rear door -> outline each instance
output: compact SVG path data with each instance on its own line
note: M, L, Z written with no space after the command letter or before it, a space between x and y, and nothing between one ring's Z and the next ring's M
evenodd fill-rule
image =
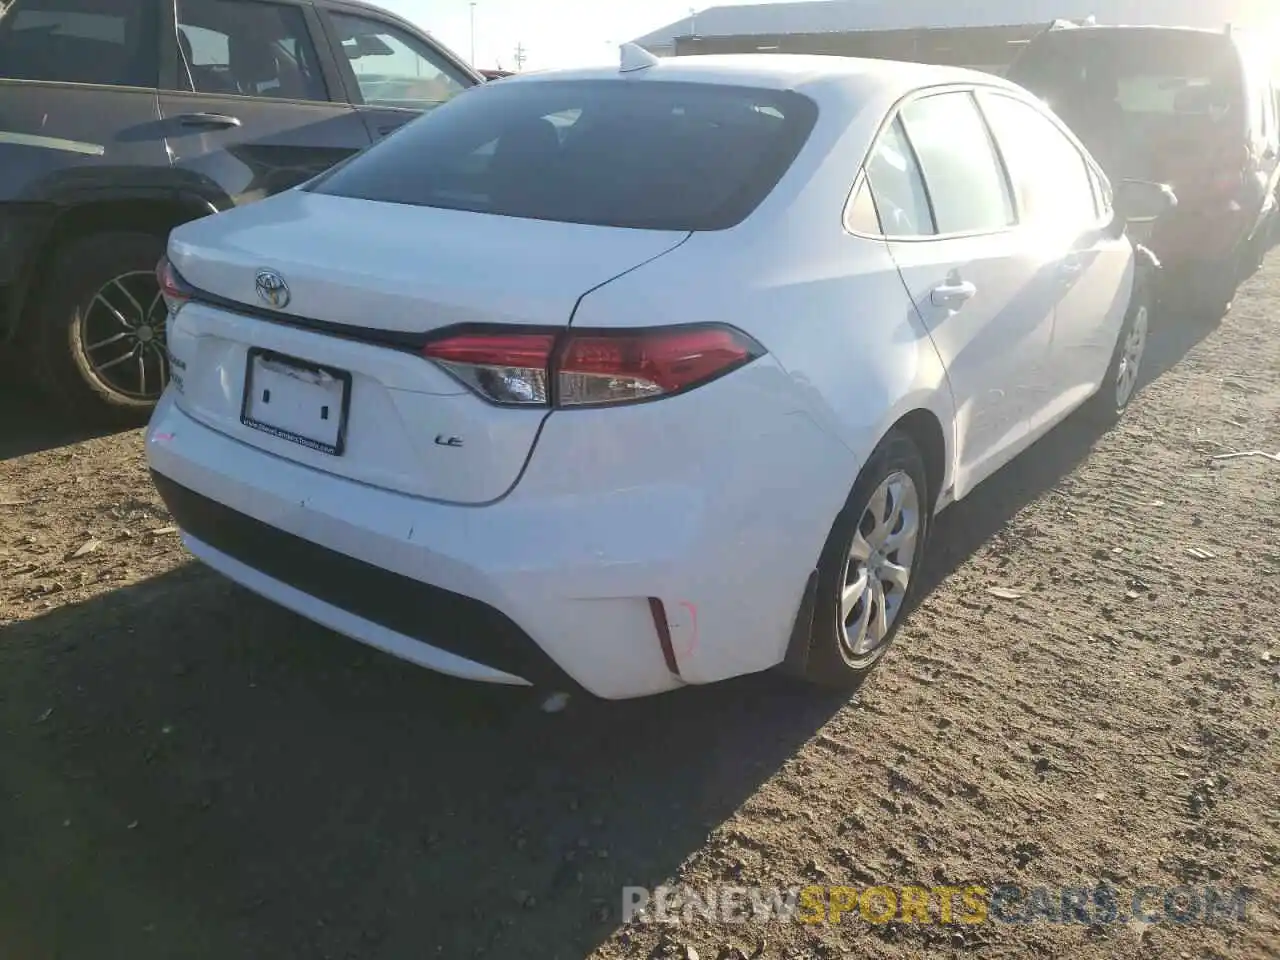
M218 194L215 205L224 206L254 201L302 183L371 143L368 133L353 107L345 101L325 43L320 41L319 19L310 5L279 0L176 0L177 34L168 37L170 68L159 100L175 165L190 173L197 189Z
M1040 399L1053 320L1054 279L1044 274L1038 252L1026 249L1015 227L1015 207L1004 172L971 91L957 90L920 96L908 102L882 136L868 164L867 174L882 228L903 281L946 366L957 410L956 494L958 498L1017 453L1025 441L1029 412Z
M980 95L980 101L1014 185L1019 211L1019 229L1028 248L1038 251L1053 282L1054 320L1049 359L1040 385L1045 392L1033 405L1029 421L1032 432L1056 421L1092 394L1107 369L1131 293L1133 253L1130 241L1111 230L1112 214L1099 189L1103 181L1058 121L1030 102L991 90Z
M429 37L389 17L382 17L364 8L356 10L335 6L323 6L317 9L328 30L334 57L350 97L367 126L371 137L378 140L420 115L433 109L479 83L480 79L458 59Z
M157 33L160 7L152 0L12 0L0 15L0 214L0 288L22 277L55 210L51 200L92 198L104 190L131 187L143 189L157 181L152 171L169 167L164 138L157 120ZM0 318L0 341L5 337L4 318Z

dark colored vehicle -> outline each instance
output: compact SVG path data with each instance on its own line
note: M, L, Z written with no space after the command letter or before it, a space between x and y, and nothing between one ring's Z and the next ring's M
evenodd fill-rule
M1167 268L1164 274L1176 283L1185 281L1195 304L1208 311L1224 311L1242 278L1254 271L1266 252L1277 208L1276 194L1280 171L1280 145L1273 54L1251 36L1228 28L1219 33L1181 28L1056 25L1032 40L1009 70L1008 77L1042 98L1070 125L1112 180L1137 179L1169 183L1179 200L1176 209L1156 223L1147 243Z
M432 107L484 81L480 75L424 32L381 9L348 0L0 0L0 345L25 351L36 380L61 404L84 415L139 415L155 403L169 375L163 303L154 273L170 229L183 222L244 204L305 182Z

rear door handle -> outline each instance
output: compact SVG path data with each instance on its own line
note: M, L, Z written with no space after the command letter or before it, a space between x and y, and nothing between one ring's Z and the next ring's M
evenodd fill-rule
M177 116L178 123L185 127L225 129L233 128L241 126L241 121L238 117L215 113L192 113Z
M935 306L957 308L975 296L977 292L976 286L972 282L954 279L934 288L931 293L931 301Z

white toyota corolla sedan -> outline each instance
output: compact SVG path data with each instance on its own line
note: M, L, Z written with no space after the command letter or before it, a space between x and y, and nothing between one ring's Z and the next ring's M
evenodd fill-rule
M743 56L659 61L628 47L619 67L540 74L474 89L303 187L175 230L159 270L168 304L172 380L149 426L146 448L156 483L192 554L238 583L329 628L423 666L477 680L634 697L781 666L823 684L856 682L884 653L913 598L933 518L1081 405L1113 419L1132 398L1149 326L1141 258L1125 235L1126 221L1157 216L1167 195L1150 183L1112 188L1077 140L1029 94L993 76L949 68L827 57Z

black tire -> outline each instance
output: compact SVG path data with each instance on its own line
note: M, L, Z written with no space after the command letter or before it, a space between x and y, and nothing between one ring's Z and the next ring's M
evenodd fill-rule
M94 305L96 295L115 278L153 272L166 247L163 237L137 232L102 232L73 239L56 251L43 283L30 300L24 335L33 372L40 387L64 412L77 419L103 423L140 422L154 405L155 399L132 395L125 389L113 389L105 374L96 374L88 359L84 332L87 324L101 321L88 311L105 309ZM159 304L159 325L148 324L149 338L159 337L159 343L148 348L147 359L154 371L157 350L163 353L163 304ZM141 301L147 288L144 276L134 276L129 280L134 298ZM154 301L146 299L143 310L151 309ZM120 349L127 349L132 340L121 341Z
M893 430L879 444L861 471L844 507L834 524L819 563L810 648L804 679L823 686L847 689L857 687L883 658L903 621L913 607L921 579L921 570L931 526L932 506L924 460L914 440L904 432ZM855 655L848 646L841 614L841 597L848 572L847 565L855 533L864 521L872 497L885 482L895 475L904 475L912 481L917 499L916 521L918 525L907 587L887 632L874 649L860 656Z
M1192 319L1198 322L1216 323L1222 320L1230 310L1241 281L1245 254L1242 248L1225 261L1204 263L1194 267L1189 271L1185 282L1189 284L1185 292L1184 308L1192 312Z
M1144 358L1151 328L1151 314L1154 308L1153 283L1149 274L1144 271L1139 273L1125 318L1118 333L1111 360L1100 389L1086 402L1084 413L1091 422L1103 428L1112 426L1122 417L1136 395L1142 374L1141 362ZM1134 365L1128 349L1135 327L1143 327L1141 349ZM1122 366L1132 379L1128 390L1121 397L1120 380Z

